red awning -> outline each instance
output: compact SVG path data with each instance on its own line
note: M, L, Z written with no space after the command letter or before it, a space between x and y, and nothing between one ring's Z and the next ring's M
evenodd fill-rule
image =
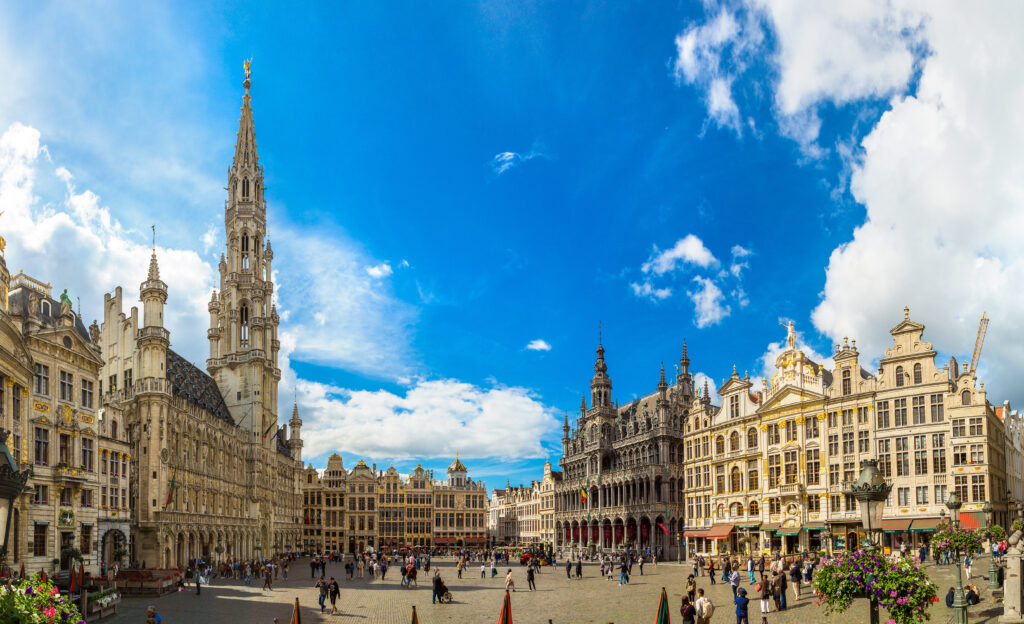
M709 539L722 539L728 536L732 531L735 525L731 524L725 525L715 525L709 530L705 536Z
M960 529L974 531L985 527L984 513L981 511L960 511Z
M912 518L898 518L894 519L883 519L879 528L884 532L904 532L908 531L913 520Z
M690 537L697 538L706 537L708 532L706 529L702 529L698 530L688 530L684 532L684 536L689 538Z

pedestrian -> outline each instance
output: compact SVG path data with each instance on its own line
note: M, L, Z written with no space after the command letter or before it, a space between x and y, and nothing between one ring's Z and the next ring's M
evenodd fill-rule
M195 576L196 592L196 596L199 596L201 592L200 593L201 585L201 576L199 572L197 571Z
M505 586L506 592L510 587L513 592L515 592L515 587L514 582L512 576L512 570L508 569L505 581Z
M272 582L273 578L271 570L268 564L264 571L264 584L261 590L270 589L272 592Z
M480 567L481 578L486 578L486 563L482 563Z
M162 624L162 617L158 613L155 606L151 605L147 607L146 614L146 624Z
M567 578L571 580L571 575L572 565L571 560L567 557L565 564L565 566ZM493 571L493 567L492 565L492 569ZM493 573L492 576L493 578Z
M641 555L639 558L638 562L638 566L640 571L640 575L643 576L644 557Z
M966 577L969 581L971 578L971 570L973 562L972 560L971 553L969 552L965 555L963 564L965 569Z
M759 558L758 565L759 578L762 583L765 581L764 568L765 570L765 558L763 552Z
M714 609L714 605L710 599L704 595L704 591L702 588L697 590L697 599L695 604L695 608L697 617L697 624L710 624Z
M778 574L779 590L779 599L781 607L781 611L787 609L787 602L786 591L788 584L787 577L784 571L783 571Z
M576 578L578 579L582 579L582 559L578 557L576 564Z
M443 596L444 585L438 569L436 570L432 580L432 604L435 604L437 600L441 600Z
M705 561L703 555L697 555L698 569L698 576L703 575L705 567Z
M760 606L762 617L762 624L767 624L767 614L771 612L770 606L772 599L772 590L769 582L762 580L759 584L755 586L755 591L759 591L760 602Z
M732 592L735 599L740 582L740 576L738 570L732 570L729 577L729 580Z
M738 595L734 598L734 602L736 605L736 624L749 624L748 613L749 600L746 596L746 589L741 587L738 591Z
M620 566L620 578L619 585L620 587L625 584L628 584L629 580L629 567L627 562L624 558Z
M749 578L750 584L755 584L754 573L754 562L752 557L748 556L747 566L747 570Z
M697 576L698 576L700 571L699 566L699 558L695 558L693 564L693 572L692 576L696 577Z
M696 601L697 589L695 579L693 575L689 575L685 587L687 596L692 604Z
M793 586L794 596L794 601L800 601L800 590L802 577L800 568L794 563L790 569L790 580Z
M532 591L536 590L535 581L535 573L533 567L527 567L527 576L528 586L531 592Z
M707 572L710 580L710 584L712 585L716 584L714 559L709 557L707 567Z
M772 597L775 604L775 609L777 612L782 610L781 604L780 589L781 576L777 570L773 570L771 578L769 582Z
M404 566L402 566L401 571L402 580L401 583L402 587L407 585L407 568Z
M340 588L334 577L331 577L328 586L328 593L332 608L331 614L333 615L337 613L336 603L340 593Z
M682 619L682 624L696 624L695 620L696 616L696 611L694 607L691 603L688 597L684 596L681 600L680 614Z
M324 613L325 609L325 602L328 592L328 584L321 575L315 586L318 590L318 602L321 609L321 613Z
M318 564L316 560L315 559L311 559L310 563L311 573L311 578L316 578L316 570L318 566Z

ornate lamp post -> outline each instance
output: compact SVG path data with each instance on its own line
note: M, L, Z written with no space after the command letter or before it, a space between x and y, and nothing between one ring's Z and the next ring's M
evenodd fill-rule
M993 541L990 534L989 538L990 554L991 558L989 568L989 590L998 590L1000 587L998 576L999 572L996 560L996 546ZM982 510L985 516L986 524L991 532L993 525L993 507L989 501L985 501Z
M676 535L677 545L677 561L680 565L682 562L682 551L681 547L682 541L682 533L678 531Z
M849 493L859 502L862 518L862 523L866 533L866 537L862 542L862 549L874 555L880 549L872 533L880 528L886 500L893 486L887 483L877 467L877 459L861 460L861 471L856 482L850 486ZM870 606L870 624L878 624L879 618L877 598L873 592L868 595Z
M962 572L959 560L959 553L958 548L955 551L956 582L954 590L953 610L954 620L954 624L967 624L967 605L963 589ZM962 502L959 498L954 490L945 505L950 511L954 526L954 530L958 533L960 524L959 511L962 506Z
M5 556L9 552L8 539L15 501L22 492L31 473L31 468L24 471L18 471L17 465L7 446L7 442L10 432L0 428L0 554Z
M827 524L821 531L821 536L825 543L826 547L825 549L828 556L831 557L831 532Z

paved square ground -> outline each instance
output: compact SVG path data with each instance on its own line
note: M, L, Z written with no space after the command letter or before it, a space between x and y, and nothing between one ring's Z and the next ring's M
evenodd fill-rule
M496 622L503 601L506 567L499 568L498 577L481 579L478 564L473 572L458 580L452 560L435 561L456 602L448 605L432 605L430 584L421 570L419 589L405 589L400 586L401 577L393 568L384 582L368 579L345 581L341 564L329 564L327 572L340 580L339 615L321 615L306 558L292 563L290 580L278 579L272 591L261 591L259 581L250 588L238 581L217 579L196 597L194 584L186 591L154 599L128 598L121 603L118 615L104 622L143 624L146 605L156 605L166 624L246 623L271 624L276 617L281 624L288 624L295 597L299 597L304 624L326 622L358 622L362 624L405 624L410 621L411 607L416 605L421 624ZM636 566L630 585L621 587L614 581L599 578L596 564L584 565L583 580L567 580L564 568L544 568L536 580L537 592L526 590L525 569L516 563L511 566L517 590L512 596L513 622L573 624L586 623L649 624L654 618L662 585L668 590L673 623L679 621L679 605L686 578L693 568L674 564L645 565L643 577ZM825 621L840 624L860 624L868 621L867 601L857 601L847 613L826 617L810 598L793 603L790 591L790 608L783 612L768 614L770 624L806 624ZM975 567L972 582L981 590L982 604L970 608L969 622L994 624L1002 609L993 603L981 574L987 574L988 558L983 558ZM734 623L731 590L727 584L710 585L707 576L698 577L698 586L705 589L717 606L713 622ZM939 585L940 602L932 606L932 623L945 624L951 616L942 599L954 576L953 568L927 565L926 569ZM750 623L761 622L757 602L751 602ZM752 586L744 583L752 596Z

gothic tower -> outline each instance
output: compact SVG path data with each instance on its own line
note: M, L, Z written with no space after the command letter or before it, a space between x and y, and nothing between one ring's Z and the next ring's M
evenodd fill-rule
M278 365L279 343L277 337L279 318L271 299L273 291L271 264L273 255L266 234L266 209L263 168L259 164L250 96L250 71L247 63L243 99L233 162L228 172L228 197L225 204L226 248L219 265L220 293L214 292L209 305L211 324L208 332L210 355L207 365L210 374L216 380L235 423L269 441L277 424L277 388L281 375Z

